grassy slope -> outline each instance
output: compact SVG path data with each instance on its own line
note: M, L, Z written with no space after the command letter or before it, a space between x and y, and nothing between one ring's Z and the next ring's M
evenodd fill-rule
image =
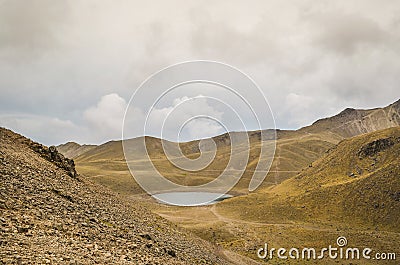
M400 216L400 127L394 127L344 140L323 157L314 162L311 167L304 169L300 174L285 181L278 185L262 191L222 202L218 206L225 214L238 216L242 219L263 222L274 222L278 220L285 220L297 222L326 223L332 223L357 227L384 229L400 232L399 220ZM367 156L360 151L382 141L387 138L394 145L379 148ZM252 211L245 212L237 210L246 206Z
M298 173L302 167L306 166L319 157L328 149L332 147L340 138L330 135L302 133L298 132L278 133L276 152L276 156L272 163L271 170L267 176L265 181L263 187L274 185ZM97 182L108 186L118 192L125 194L137 194L142 192L130 174L123 156L122 145L120 141L112 141L97 147L75 158L78 172L91 177ZM219 175L228 163L230 155L230 145L220 144L216 155L216 159L205 169L201 171L193 173L184 171L177 168L168 161L163 153L159 139L149 138L148 145L150 145L149 152L156 167L164 176L177 183L191 185L197 185L208 182ZM246 171L242 178L233 191L233 193L243 194L248 193L248 185L258 161L260 148L260 142L254 134L251 144L250 157ZM199 156L198 150L197 146L199 142L191 142L182 144L182 148L189 158L195 158ZM135 166L140 167L142 161L138 156L137 160L130 162Z

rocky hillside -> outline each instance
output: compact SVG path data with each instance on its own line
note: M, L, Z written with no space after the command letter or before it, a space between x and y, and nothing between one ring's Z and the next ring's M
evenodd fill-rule
M339 218L344 222L362 226L364 224L379 229L387 229L400 232L400 225L398 221L400 216L400 126L370 133L343 140L325 156L315 162L297 176L281 184L283 187L276 187L278 191L283 188L285 190L293 189L293 194L298 194L296 200L305 206L304 210L310 220ZM319 205L324 205L323 209Z
M96 147L96 145L81 145L77 143L73 142L67 142L69 143L62 144L57 146L58 151L64 155L66 157L71 159L76 157Z
M180 229L163 219L149 212L137 202L128 202L106 189L95 184L76 174L71 160L63 158L54 147L49 148L33 142L4 128L0 128L0 175L1 179L0 192L0 264L200 264L227 264L218 254L214 246Z

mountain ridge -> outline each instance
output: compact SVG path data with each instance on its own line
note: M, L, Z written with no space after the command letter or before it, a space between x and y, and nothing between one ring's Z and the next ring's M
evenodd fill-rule
M98 145L92 145L84 144L82 145L75 142L66 142L68 143L61 144L57 146L58 151L64 155L66 157L72 159L96 147Z
M286 137L288 134L292 134L298 132L304 132L313 133L322 131L320 127L325 126L323 130L329 130L343 138L351 137L356 135L390 127L399 126L400 124L400 99L384 107L381 107L369 109L363 109L347 108L335 115L317 120L310 125L293 130L279 129L264 129L270 140L275 131L277 139ZM74 142L69 142L57 146L60 152L64 154L66 157L73 158L80 156L86 152L111 142L119 142L122 140L111 140L99 145L81 145ZM377 111L382 111L385 115L376 119L381 121L373 128L369 127L367 122L361 122L359 126L359 130L353 131L349 128L343 128L343 123L361 120ZM260 133L259 129L254 131L246 131L248 132L236 131L230 132L231 134L240 133L248 133L250 137L256 137L260 138ZM212 139L216 140L227 137L228 133L217 135L206 139ZM149 139L166 140L151 136L141 136L125 140L141 139L145 137ZM181 144L187 144L191 143L196 144L201 140L192 140L187 142L181 142ZM338 127L342 130L350 130L344 133L338 133ZM350 127L358 126L353 123L347 126ZM72 149L71 151L67 149Z
M389 123L387 112L398 116L400 100L386 107L369 110L346 110L332 117L317 121L312 125L296 130L264 130L269 138L265 143L276 138L276 145L275 156L269 172L260 188L279 183L297 174L302 168L307 166L324 154L328 150L345 138L364 133L360 130L351 130L337 131L343 129L344 120L350 122L349 128L353 128L353 124L357 124L357 117L362 117L371 113L375 115L371 122L384 121L375 126L369 126L367 130L396 126L400 119L395 119ZM75 157L78 171L109 187L118 192L129 194L143 192L131 176L126 164L121 141L109 141ZM162 148L162 141L168 141L149 136L129 139L124 141L131 141L130 156L135 161L130 161L134 167L141 168L141 152L135 153L134 141L146 141L149 153L157 169L170 180L180 184L191 185L203 184L212 180L214 175L222 171L229 161L230 153L230 141L228 133L211 138L217 145L217 159L201 172L192 173L179 170L166 158ZM261 131L252 131L250 132L234 132L233 136L242 133L248 133L250 141L250 155L246 171L235 188L235 192L242 194L248 193L248 185L259 158L261 142ZM183 154L193 159L199 157L199 140L182 143L171 143L180 145ZM203 143L208 141L203 139ZM361 112L365 114L356 114Z
M317 120L309 126L304 127L300 129L309 132L317 132L323 130L328 130L345 138L351 137L357 135L400 125L400 99L385 107L368 109L361 109L347 108L333 116Z

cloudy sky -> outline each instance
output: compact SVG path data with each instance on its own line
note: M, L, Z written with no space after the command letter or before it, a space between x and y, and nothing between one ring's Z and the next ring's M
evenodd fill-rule
M110 1L0 0L0 125L10 128L45 144L57 144L72 140L81 143L98 143L121 137L121 123L129 100L136 88L150 75L169 65L190 60L214 60L234 66L246 73L257 83L268 99L278 128L293 129L307 125L319 118L333 115L347 107L366 108L385 106L400 98L400 4L398 0L290 1ZM181 113L185 118L195 114L197 110L221 120L224 115L211 101L200 98L210 89L195 93L182 91L154 111L162 117L181 102L193 98L190 108L182 108ZM182 139L199 138L223 132L223 128L212 120L200 119L188 123ZM138 105L137 115L143 115ZM182 116L175 119L183 122Z

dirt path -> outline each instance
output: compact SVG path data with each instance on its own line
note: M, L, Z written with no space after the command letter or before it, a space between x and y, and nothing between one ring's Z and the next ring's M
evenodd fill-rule
M212 214L213 218L202 219L204 223L214 223L218 221L223 222L227 224L226 228L230 229L231 226L239 225L243 225L250 231L252 227L271 227L271 226L283 228L287 227L290 228L297 228L315 231L322 232L336 232L338 229L331 227L322 227L304 223L270 223L251 221L235 218L231 218L223 215L218 212L217 205L219 204L215 204L201 209L202 210L198 209L204 213L200 214L205 216L207 212ZM158 215L166 219L175 223L196 222L200 216L188 215L188 216L176 214L172 212L156 212ZM386 231L385 233L389 234L398 235L398 233L394 232L390 232ZM363 232L374 232L374 230L363 230ZM237 234L233 227L232 234ZM199 213L199 211L196 212Z
M203 218L203 222L209 223L213 223L218 221L223 222L229 225L244 225L247 227L268 227L266 226L284 227L301 228L309 230L320 231L336 231L336 228L330 228L314 226L310 224L294 223L295 222L285 223L267 223L261 222L251 221L235 218L231 218L223 215L218 212L217 208L217 204L214 205L206 207L200 210L204 213L201 215L206 215L207 212L211 213L214 218L204 219ZM187 216L166 211L166 212L155 211L158 215L173 222L178 223L195 221L196 217L191 215ZM231 231L234 233L236 231ZM199 213L199 211L196 212Z

